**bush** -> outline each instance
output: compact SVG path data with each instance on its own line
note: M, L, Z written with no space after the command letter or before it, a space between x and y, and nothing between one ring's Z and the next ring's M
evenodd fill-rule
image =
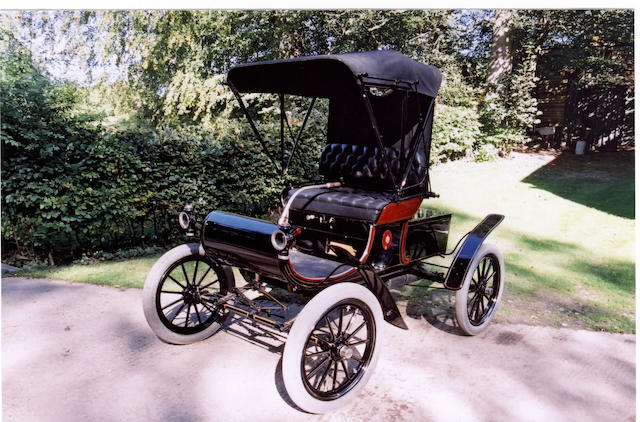
M274 169L269 167L250 142L239 143L230 131L215 135L199 126L157 130L146 128L112 129L96 132L86 147L84 159L73 170L66 164L68 155L64 153L46 165L19 153L3 163L3 190L8 194L3 197L3 238L10 236L22 250L35 257L44 257L51 251L64 260L98 250L113 250L128 246L146 247L150 243L166 244L181 236L175 217L185 203L194 203L200 218L213 208L257 216L264 215L277 206L281 182ZM48 180L32 183L44 170L51 174Z
M482 134L476 147L479 148L483 145L493 145L499 152L500 156L505 156L509 154L515 145L521 145L525 143L527 139L526 135L520 129L506 128L501 128L496 130L495 130L490 134Z
M533 95L533 90L535 86L535 79L528 76L524 70L529 65L524 65L503 79L499 87L489 91L482 100L479 109L479 118L482 125L483 136L479 139L478 148L485 144L493 145L503 154L510 151L515 144L523 144L526 140L526 131L539 122L536 117L539 113L537 107L537 101Z
M478 147L474 153L474 157L476 161L484 162L485 161L492 161L496 160L499 156L499 150L494 145L490 144L483 144Z
M91 260L95 251L111 252L124 247L146 248L153 244L168 244L181 237L175 218L185 203L194 203L201 219L212 208L262 217L278 206L278 196L283 181L258 144L246 123L238 119L238 106L226 99L221 100L222 110L208 125L188 125L176 123L172 127L150 128L141 123L104 127L90 116L77 113L78 90L72 86L53 84L31 60L30 54L10 39L3 46L2 73L2 234L3 244L22 255L62 263L84 256ZM272 152L279 147L277 119L279 112L271 97L253 96L248 103L259 123L271 121L261 128ZM295 159L286 181L297 182L317 175L317 165L306 168L304 163L315 162L322 144L303 140L300 150L301 158ZM313 139L323 125L322 108L327 106L320 101L320 109L311 117L306 139ZM295 103L289 121L300 120L305 103Z
M480 134L480 126L475 108L471 107L448 106L441 104L437 106L434 121L431 156L431 164L435 163L458 159L472 154L472 149Z
M431 164L452 160L471 155L473 147L478 141L481 127L476 109L477 105L473 91L466 83L457 69L452 67L443 70L444 79L439 95L440 102L436 105L433 128L431 158Z
M76 89L72 86L51 83L33 62L29 53L11 37L1 33L0 46L2 51L0 87L1 92L0 105L2 112L2 239L12 239L19 253L33 257L47 253L57 244L75 241L73 227L87 217L87 210L95 208L96 204L77 204L84 201L85 182L97 173L86 172L85 168L90 165L87 158L94 146L93 142L98 132L96 125L73 113L73 106L78 97Z

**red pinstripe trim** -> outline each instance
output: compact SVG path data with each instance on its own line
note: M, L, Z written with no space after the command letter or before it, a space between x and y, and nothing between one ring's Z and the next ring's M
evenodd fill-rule
M409 264L411 261L411 259L407 258L405 252L406 236L408 229L408 222L409 221L405 222L403 226L401 238L400 255L400 259L402 264Z

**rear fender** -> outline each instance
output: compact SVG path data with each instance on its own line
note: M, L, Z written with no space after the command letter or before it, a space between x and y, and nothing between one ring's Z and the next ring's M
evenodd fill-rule
M444 284L444 287L451 290L459 290L461 287L473 258L486 238L504 219L504 215L494 214L489 214L471 231L458 251L447 273Z

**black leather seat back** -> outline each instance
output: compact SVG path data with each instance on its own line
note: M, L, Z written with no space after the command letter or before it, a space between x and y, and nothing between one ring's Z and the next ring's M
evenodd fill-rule
M329 180L343 179L346 184L372 190L389 190L394 188L379 147L370 146L332 143L326 146L321 155L319 166L319 172ZM405 186L409 187L425 181L425 175L427 167L426 158L424 152L419 150L414 158ZM399 183L403 175L400 168L400 151L392 147L386 147L385 152L390 163L396 182Z

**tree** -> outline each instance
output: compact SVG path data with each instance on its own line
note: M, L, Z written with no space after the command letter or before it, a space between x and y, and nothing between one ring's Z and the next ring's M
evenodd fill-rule
M205 95L215 76L226 73L231 66L238 63L298 56L386 48L398 49L416 59L437 65L454 62L450 21L453 12L445 11L275 11L175 11L151 13L139 12L111 12L103 15L104 26L111 35L108 50L129 63L129 81L141 92L143 108L146 116L161 124L167 116L173 122L178 115L181 121L198 121L211 114L202 110L215 110Z
M491 51L486 80L487 85L491 87L498 87L503 77L511 73L513 65L513 59L511 31L514 11L509 10L496 10L494 16L492 35Z

